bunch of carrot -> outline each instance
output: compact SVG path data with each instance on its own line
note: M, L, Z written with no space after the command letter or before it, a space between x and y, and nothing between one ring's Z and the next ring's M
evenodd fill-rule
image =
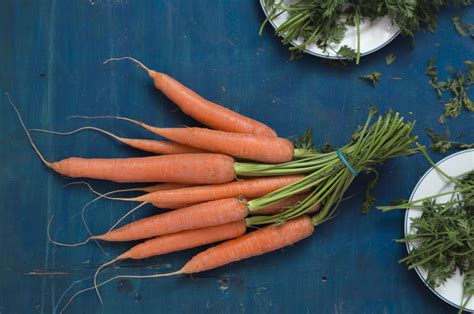
M274 130L262 123L239 114L203 98L168 75L151 70L135 59L125 57L106 61L128 59L140 65L153 80L155 87L162 92L184 112L209 128L165 128L155 127L129 118L113 116L87 117L81 118L112 118L134 123L170 141L123 138L105 130L89 126L67 133L46 131L52 133L66 135L85 130L99 131L126 145L158 155L136 158L89 159L72 157L55 162L47 161L35 145L16 108L10 100L34 149L45 165L56 172L69 177L93 178L118 182L155 182L160 184L128 190L145 192L141 196L130 198L111 197L110 194L127 190L114 191L98 196L116 200L140 202L130 213L147 204L174 210L135 221L115 229L118 223L104 234L92 236L86 240L117 241L145 240L99 268L94 277L94 289L122 275L97 284L97 276L102 268L122 259L141 259L196 247L216 242L225 241L198 254L179 270L171 273L139 277L142 278L197 273L285 247L310 236L315 226L330 218L346 190L358 172L375 171L373 167L389 158L412 153L416 138L412 134L413 123L407 123L397 114L389 113L370 125L375 112L371 112L367 121L353 136L351 143L334 152L322 153L312 149L296 149L289 140L278 137ZM266 225L255 231L246 233L248 226ZM243 162L234 159L252 161Z

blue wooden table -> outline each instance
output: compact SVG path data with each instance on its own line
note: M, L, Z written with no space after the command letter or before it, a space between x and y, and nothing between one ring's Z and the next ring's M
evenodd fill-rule
M132 55L152 67L170 74L210 99L269 124L284 137L295 136L312 126L317 145L327 142L337 146L345 144L358 124L364 120L368 111L367 96L382 111L393 108L418 122L416 129L422 142L428 143L423 128L444 129L436 122L442 108L424 73L429 56L437 56L442 78L448 65L461 69L463 60L473 57L472 39L458 36L449 20L459 14L468 22L473 22L474 10L443 10L436 33L418 33L414 39L400 37L377 53L363 58L361 66L334 67L315 57L307 56L290 63L288 52L268 26L259 38L258 29L264 17L257 1L138 1L124 0L24 1L3 0L0 4L0 91L9 93L22 112L28 127L68 130L84 125L86 121L65 118L71 115L121 114L161 126L196 125L160 93L156 91L143 71L128 62L101 64L110 56ZM392 241L402 236L403 212L380 213L373 209L367 216L359 211L364 197L358 195L342 204L337 218L318 228L311 238L283 250L189 277L114 282L102 288L104 306L91 291L81 296L69 308L70 313L352 313L447 313L456 311L432 294L414 273L398 262L406 253L405 248ZM46 232L48 220L53 214L52 237L67 242L81 241L87 236L78 214L83 204L93 197L83 186L63 187L72 180L54 174L42 164L32 150L6 98L2 95L0 114L0 240L0 313L49 313L65 304L59 300L66 289L76 282L64 297L91 284L90 278L97 266L126 249L131 244L104 244L105 255L93 244L72 248L57 247L48 242ZM34 133L35 141L48 159L56 160L69 156L98 157L145 156L101 135L87 132L66 138ZM387 204L390 200L408 197L417 180L428 167L421 156L392 160L380 168L380 180L375 192L378 204ZM116 274L147 274L176 270L201 248L138 262L123 262L105 272L104 277ZM133 205L101 200L86 213L93 233L101 233ZM473 140L473 116L464 112L463 117L446 123L452 134L469 133L465 141ZM132 125L115 121L91 121L95 124L128 136L151 136ZM357 82L357 77L375 71L383 73L382 82L376 87ZM361 175L348 193L355 194L363 191L368 179ZM118 185L91 181L102 192ZM385 65L385 57L393 52L397 60L390 66ZM153 213L157 209L147 208L133 216L137 218Z

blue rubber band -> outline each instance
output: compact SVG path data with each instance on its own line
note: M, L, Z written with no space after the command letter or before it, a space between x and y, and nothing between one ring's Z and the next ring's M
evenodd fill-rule
M358 175L358 172L351 166L342 153L338 148L337 151L336 150L338 156L342 162L348 169L352 174L354 177Z

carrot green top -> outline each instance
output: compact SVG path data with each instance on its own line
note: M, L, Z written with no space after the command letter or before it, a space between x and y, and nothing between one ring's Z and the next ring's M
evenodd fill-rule
M313 189L311 193L302 201L289 210L273 216L256 216L245 219L248 225L259 225L271 223L280 223L304 214L318 202L322 205L321 210L312 218L315 225L321 224L333 215L345 192L358 173L371 173L376 176L368 185L366 202L363 206L363 211L368 211L372 205L373 197L369 194L375 185L378 175L375 167L390 158L411 154L419 151L415 145L417 138L412 132L415 122L405 122L399 113L389 112L384 115L379 115L376 121L370 124L376 114L376 110L372 108L364 125L359 127L353 135L351 142L335 151L325 153L310 149L299 150L298 154L300 158L289 162L276 164L236 163L234 167L237 175L244 176L264 176L298 174L307 174L303 179L279 189L262 197L249 201L248 206L250 211L255 211L268 205L309 189Z

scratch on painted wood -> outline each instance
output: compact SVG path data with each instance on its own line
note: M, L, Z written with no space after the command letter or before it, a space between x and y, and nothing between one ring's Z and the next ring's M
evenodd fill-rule
M57 275L69 275L69 273L67 272L52 271L42 270L33 270L33 271L26 273L25 274L25 275L36 276L40 276Z

